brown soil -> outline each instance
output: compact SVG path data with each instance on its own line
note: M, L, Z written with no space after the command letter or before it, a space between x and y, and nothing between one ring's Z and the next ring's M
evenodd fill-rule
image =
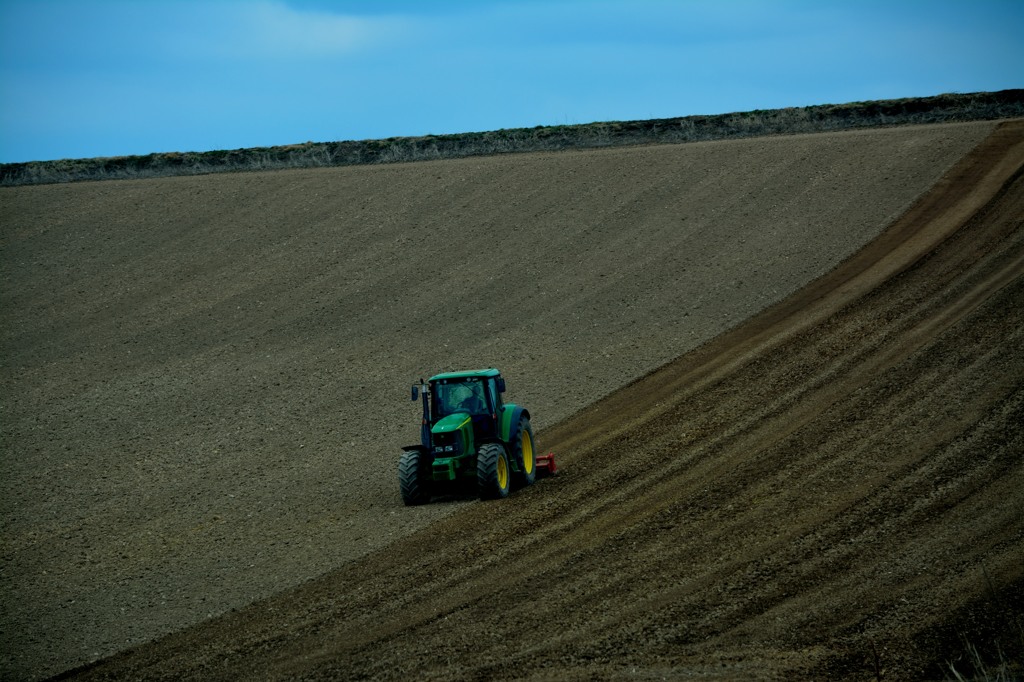
M18 189L0 192L4 290L3 673L24 678L50 674L275 593L268 598L76 671L84 677L489 678L943 676L942 660L960 655L960 634L1010 652L1021 605L1024 490L1024 127L1004 124L969 153L993 126L974 124L366 168ZM410 510L399 505L394 476L396 446L415 438L416 406L397 403L409 378L445 368L493 364L506 371L512 397L533 410L542 446L557 451L563 473L498 503L453 501ZM688 352L619 392L611 391Z

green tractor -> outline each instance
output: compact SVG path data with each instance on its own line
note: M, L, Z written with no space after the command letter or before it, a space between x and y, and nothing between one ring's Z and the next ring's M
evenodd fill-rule
M552 474L556 471L553 455L538 456L529 413L525 408L502 400L506 382L494 368L438 374L412 388L412 400L422 399L423 413L420 444L403 447L398 470L401 495L406 505L426 504L435 493L453 492L473 485L482 499L498 499L506 497L513 486L522 487L532 484L539 473Z

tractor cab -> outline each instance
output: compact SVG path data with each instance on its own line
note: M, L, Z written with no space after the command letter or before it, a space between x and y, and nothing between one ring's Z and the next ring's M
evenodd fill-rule
M498 416L502 410L502 394L504 390L504 381L500 376L496 376L497 370L489 370L495 372L494 376L489 375L473 376L457 376L441 375L430 378L430 390L434 398L431 407L430 424L435 426L445 419L458 414L469 415L476 438L481 441L496 438L498 431Z

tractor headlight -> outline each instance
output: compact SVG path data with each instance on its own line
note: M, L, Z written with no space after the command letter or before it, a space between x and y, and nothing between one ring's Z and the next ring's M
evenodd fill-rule
M440 456L445 456L452 457L457 456L462 452L461 439L458 434L448 433L436 434L434 443L433 454Z

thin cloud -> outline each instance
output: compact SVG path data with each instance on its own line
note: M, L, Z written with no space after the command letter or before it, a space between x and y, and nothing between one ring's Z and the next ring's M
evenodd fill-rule
M262 2L244 2L210 6L214 16L208 18L207 29L192 35L193 47L201 54L233 59L300 59L342 56L369 50L386 48L410 33L412 21L401 17L378 17L354 16L318 11L300 10L280 2L266 1Z

